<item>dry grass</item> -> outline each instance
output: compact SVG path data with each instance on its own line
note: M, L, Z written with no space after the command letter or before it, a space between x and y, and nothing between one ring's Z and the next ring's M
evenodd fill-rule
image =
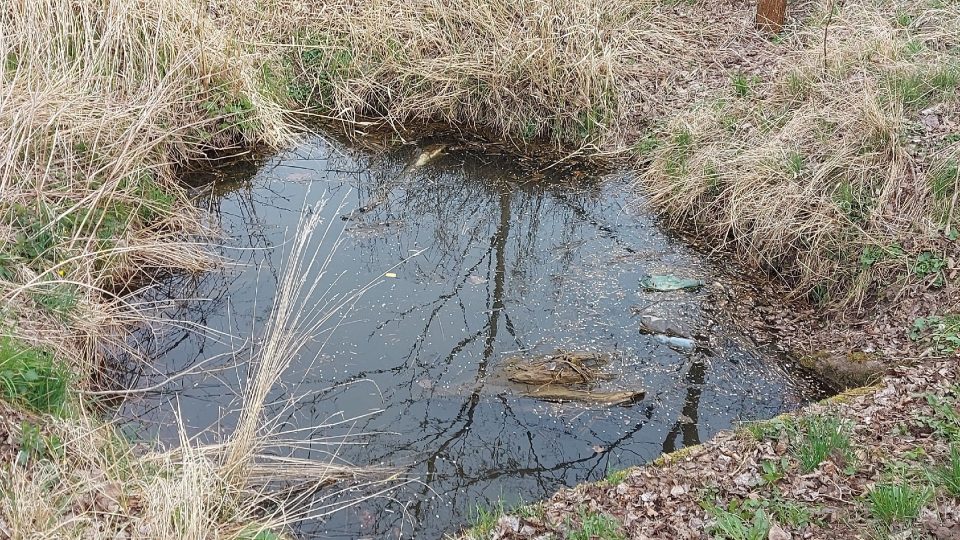
M228 35L214 26L196 3L174 0L117 2L50 0L13 0L0 9L0 179L0 236L5 246L0 257L0 291L8 327L25 339L51 347L77 363L111 340L116 345L129 311L122 298L140 285L144 269L204 270L214 262L188 237L204 233L199 217L173 179L178 166L215 148L242 142L282 143L290 138L279 107L261 94L255 65L236 51Z
M291 139L291 128L279 103L265 85L260 61L239 48L236 30L215 25L200 1L13 0L0 7L0 271L1 330L16 358L35 363L49 362L48 350L68 366L70 388L85 389L101 364L126 346L129 328L150 323L149 313L131 299L159 271L203 271L216 263L197 240L210 233L174 178L181 166L210 152L239 144L283 144ZM356 471L332 461L303 463L287 458L265 438L239 452L183 440L174 452L133 447L112 428L88 416L85 404L75 396L66 407L50 407L68 416L40 416L21 408L4 415L8 453L0 480L0 538L60 537L253 538L261 527L276 527L329 509L290 491L293 473L301 492ZM225 455L245 461L240 475L234 461L225 469ZM273 382L253 379L252 389Z
M327 267L334 257L340 239L333 238L326 259L314 259L318 214L305 217L293 241L270 320L250 361L252 367L240 404L240 421L229 439L221 444L202 444L187 438L181 425L181 441L171 450L132 445L111 425L98 422L81 405L65 417L45 416L11 408L0 402L0 459L7 463L0 476L0 538L67 537L231 538L252 540L264 530L269 538L300 520L321 518L370 497L377 497L407 481L392 471L374 467L357 467L338 461L337 448L363 433L303 441L276 430L275 419L264 412L268 396L292 360L305 361L299 355L308 338L330 330L370 286L342 295L315 301L317 291L328 284ZM327 425L311 426L311 433L352 425L358 418L344 418ZM352 494L345 497L345 490L319 490L346 479ZM327 458L297 458L298 448ZM303 281L303 275L317 276L314 281ZM318 241L328 241L326 229Z
M685 21L661 9L655 1L613 2L606 0L577 0L564 2L548 0L446 2L439 0L387 0L375 1L339 0L331 2L288 2L272 3L291 25L274 27L294 29L279 37L294 51L295 87L306 101L329 117L346 122L372 120L394 126L416 123L440 122L474 134L510 141L522 148L533 141L548 142L557 147L592 152L621 148L627 128L627 120L639 103L637 79L666 80L671 76L671 59L684 45Z
M786 56L757 70L763 80L715 84L746 43L756 43L742 4L722 1L717 10L737 4L737 15L718 18L708 5L689 9L673 2L589 0L444 1L276 0L11 0L0 7L0 329L39 359L47 349L71 366L71 387L85 389L99 366L126 345L129 328L150 322L132 296L159 271L203 271L216 263L195 240L209 232L174 179L179 168L220 148L252 144L281 145L291 140L293 126L284 106L299 101L310 113L362 127L366 119L392 126L437 121L479 136L510 140L521 149L536 141L584 154L621 150L639 124L664 121L651 139L638 143L648 167L640 178L656 206L737 249L749 263L776 271L800 291L858 302L882 275L898 269L916 273L923 252L942 257L942 233L955 230L960 189L957 84L960 8L954 3L848 0L832 19L824 59L822 6L780 46ZM134 449L72 402L70 419L32 416L44 438L63 441L56 452L0 474L0 535L112 537L121 530L134 537L255 537L258 522L271 527L338 509L338 503L311 502L301 496L331 478L354 472L331 463L306 463L275 457L281 440L263 411L271 387L298 352L297 336L319 330L356 297L335 298L318 311L302 312L298 300L313 287L289 275L254 366L239 429L225 446L203 447L185 439L176 450ZM297 244L289 271L305 263L304 244ZM264 502L280 502L278 514L263 514ZM24 440L14 421L10 440Z
M960 7L954 2L887 2L847 1L829 18L822 2L812 6L810 18L783 37L789 45L777 69L761 71L758 77L732 75L725 92L716 93L669 121L648 140L640 182L654 205L665 210L677 223L695 226L699 233L735 250L748 264L770 270L797 291L825 304L856 305L894 275L929 278L921 260L945 262L945 250L954 250L943 238L956 230L958 180L956 163L960 149L955 130L960 120L960 53ZM824 46L824 25L831 21Z
M318 487L346 480L352 488L373 496L398 484L382 470L352 468L334 461L319 462L250 454L243 479L223 473L224 447L205 446L183 439L175 450L163 451L138 448L119 436L113 427L86 416L63 419L43 419L4 409L6 436L20 445L11 447L4 443L6 465L0 473L0 538L216 538L253 540L260 531L282 531L299 520L324 516L356 502L356 497L314 496ZM280 449L260 445L261 449L272 451ZM21 423L11 423L13 417L20 417Z

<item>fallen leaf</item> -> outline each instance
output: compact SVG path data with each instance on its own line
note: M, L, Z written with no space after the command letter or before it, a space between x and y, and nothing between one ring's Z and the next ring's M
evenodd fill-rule
M780 527L778 524L774 523L771 527L768 534L768 540L791 540L792 538L791 534Z

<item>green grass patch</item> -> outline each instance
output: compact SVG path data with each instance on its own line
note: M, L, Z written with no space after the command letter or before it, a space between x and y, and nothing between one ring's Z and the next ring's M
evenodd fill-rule
M700 503L714 521L706 529L716 538L735 540L766 540L774 521L794 528L801 529L812 523L821 523L814 516L812 509L802 504L785 499L775 490L772 496L732 500L724 507L709 503Z
M686 168L687 162L693 150L694 140L693 134L685 128L681 128L676 131L670 139L669 151L666 157L665 172L670 176L675 178L680 176L686 172Z
M839 467L844 468L850 466L853 458L850 439L850 427L848 423L834 416L818 416L801 418L793 443L794 454L800 464L802 472L807 473L812 471L828 458L833 460Z
M779 523L785 524L797 529L802 529L811 523L821 523L815 518L811 509L799 503L781 498L778 496L771 498L767 504L769 510Z
M745 98L752 94L754 86L760 82L760 79L756 76L751 76L741 73L737 73L731 76L731 83L736 97Z
M118 238L122 238L129 230L152 226L171 214L176 204L176 196L156 182L151 172L143 172L126 177L119 182L116 192L79 207L67 192L54 196L50 200L39 198L29 204L0 202L0 220L14 231L15 237L0 256L0 277L12 279L21 264L36 273L43 273L63 261L77 254L76 250L91 245L93 251L107 250L114 247ZM101 269L109 257L97 255L97 263ZM62 291L56 291L54 296L63 296ZM91 184L96 185L97 181L91 178ZM53 304L63 304L55 299Z
M878 263L883 261L901 259L905 257L906 253L901 246L897 245L882 246L880 245L867 245L861 250L860 263L861 267L866 268L871 267Z
M18 454L17 453L16 462L21 465L25 465L32 460L40 460L55 457L62 457L64 453L63 443L59 436L44 434L38 426L26 421L21 423Z
M658 147L660 143L659 139L654 134L649 134L634 143L633 148L634 154L639 158L644 159L648 159Z
M784 167L789 177L796 179L801 177L808 169L807 161L805 156L802 153L793 151L787 154Z
M725 508L708 503L703 506L712 519L712 523L707 524L707 532L717 539L732 540L767 540L773 522L768 513L763 508L757 508L752 504L744 503L738 500L732 500Z
M603 481L608 485L613 486L619 485L626 479L629 474L630 470L628 469L622 469L620 470L609 470L606 476Z
M67 385L68 375L65 367L57 362L51 352L26 345L8 336L0 336L0 395L7 400L24 405L37 412L59 414L64 410L67 398Z
M925 398L933 413L932 416L923 415L918 418L920 423L932 429L935 434L953 444L960 444L960 413L957 409L957 393L960 392L960 387L954 387L949 396L940 396L933 394L927 394Z
M866 224L875 204L875 199L870 188L844 180L838 184L833 194L833 200L836 207L854 223L859 224Z
M956 445L951 445L951 450L949 460L945 465L932 469L932 476L938 486L955 498L960 498L960 448Z
M243 528L237 535L238 540L284 540L289 537L282 535L263 525L251 524Z
M208 133L207 136L219 135L224 133L237 134L256 132L259 128L254 105L248 96L236 94L229 86L223 85L211 88L208 98L202 102L201 106L208 116L218 120L215 128L219 133Z
M38 305L49 313L53 314L62 321L66 321L74 312L79 301L79 297L76 288L73 284L53 282L43 284L31 292L31 296Z
M792 425L788 417L778 417L769 420L765 420L748 422L745 422L740 426L748 432L753 438L759 442L769 439L778 439L784 431L788 431L792 429Z
M785 84L787 92L791 99L798 103L807 99L810 94L812 87L812 83L809 76L799 71L794 71L787 75Z
M897 523L911 523L916 520L922 508L933 497L933 490L928 487L916 487L906 484L882 484L874 487L867 496L871 515L880 522L887 526Z
M496 505L489 508L481 505L477 505L471 515L471 523L470 536L474 538L487 538L493 530L499 518L504 515L506 510L502 500L498 500Z
M949 315L924 317L915 319L911 327L909 334L910 339L914 341L928 341L937 353L950 354L960 351L960 314L947 314Z
M302 78L308 81L300 91L303 95L299 97L298 101L321 106L330 106L335 86L342 81L350 78L357 70L357 56L349 45L338 43L335 39L321 35L304 37L303 49L301 49L299 67L302 73Z
M514 515L522 518L533 519L543 519L545 510L541 503L527 504L522 499L517 503L508 507L500 497L494 504L488 507L477 505L471 513L470 518L471 525L465 536L469 538L481 539L489 537L499 519L506 515Z
M621 532L619 522L606 514L587 512L581 509L579 517L580 521L579 527L571 527L567 537L570 540L625 540L625 535Z
M911 26L915 18L912 14L901 9L898 9L895 14L894 22L897 27L905 29Z
M910 109L919 109L927 106L937 100L953 94L960 85L960 67L953 65L939 65L934 68L926 67L913 70L902 70L888 74L884 80L883 87L883 98L891 104L899 104Z
M935 169L930 176L930 186L933 196L939 201L950 201L957 189L957 185L960 180L960 165L955 159L950 159L943 163Z

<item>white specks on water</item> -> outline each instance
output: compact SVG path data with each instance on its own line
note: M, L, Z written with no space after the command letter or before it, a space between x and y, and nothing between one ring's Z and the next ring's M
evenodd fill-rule
M493 506L501 496L536 500L565 485L602 476L609 467L637 464L744 419L774 415L799 404L807 397L793 379L745 346L721 323L705 322L702 293L637 291L640 276L675 272L706 280L712 276L696 255L663 235L646 215L625 211L632 196L618 179L565 185L529 182L527 173L489 155L479 159L451 150L401 179L399 174L423 149L403 148L394 154L368 157L318 144L274 159L261 174L209 203L222 211L223 227L243 250L245 268L265 268L263 275L243 269L210 281L213 286L183 296L198 298L228 297L230 308L170 314L231 335L259 335L273 299L269 283L284 269L283 250L260 249L284 245L283 228L295 226L308 197L353 195L343 213L332 206L316 208L330 224L367 230L378 224L399 223L403 226L377 227L376 234L343 235L313 298L304 299L305 313L376 279L381 282L338 315L305 346L302 363L295 362L274 394L279 423L313 437L294 452L300 457L327 456L334 440L338 458L358 465L377 463L418 479L385 498L373 497L359 506L375 518L362 532L347 514L315 527L329 537L384 536L413 529L415 537L439 537L462 524L476 505ZM518 353L548 353L556 349L608 352L614 378L590 389L647 389L647 398L626 408L534 401L504 384L498 374L504 357ZM242 389L239 378L203 378L172 390L198 426L214 422L217 407L227 408ZM698 350L676 350L641 332L633 309L711 334L710 356ZM194 336L177 343L169 353L184 365L223 351L230 345ZM378 197L383 201L348 225L337 217ZM147 417L164 406L144 400L131 414ZM305 167L316 172L311 181L284 182L283 174L303 174ZM325 259L334 243L318 241L317 261ZM371 381L379 390L348 382ZM291 405L290 395L307 396Z

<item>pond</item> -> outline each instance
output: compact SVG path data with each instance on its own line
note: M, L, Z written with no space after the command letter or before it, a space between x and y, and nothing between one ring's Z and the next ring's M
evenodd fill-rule
M179 415L189 433L214 439L231 430L237 399L246 382L249 351L261 336L287 262L291 242L304 213L319 214L323 221L309 247L317 260L329 260L324 274L297 268L306 284L320 283L302 305L322 312L328 300L373 285L329 320L318 335L303 337L306 345L273 393L269 413L281 429L308 440L351 435L335 448L338 458L353 464L399 467L418 481L355 504L327 518L300 523L304 535L337 538L438 538L465 525L476 508L542 499L561 487L604 477L609 471L646 462L663 453L699 442L739 421L768 418L822 396L822 389L756 348L705 302L720 273L663 228L638 203L627 176L560 167L538 168L487 151L434 141L368 152L319 137L272 157L237 162L195 181L198 198L224 233L219 250L232 263L205 276L172 276L159 294L178 299L162 314L172 325L148 340L156 364L140 371L131 386L158 388L124 404L119 415L140 436L176 440ZM600 385L606 390L646 390L643 400L616 406L537 400L501 376L506 357L559 350L603 353L615 378ZM640 317L653 314L689 329L700 344L694 351L673 348L657 336L639 332ZM643 291L638 282L647 275L673 275L706 281L704 291ZM330 446L304 447L296 453L327 460ZM162 384L171 374L202 364L200 371ZM341 502L360 499L366 491L342 494Z

